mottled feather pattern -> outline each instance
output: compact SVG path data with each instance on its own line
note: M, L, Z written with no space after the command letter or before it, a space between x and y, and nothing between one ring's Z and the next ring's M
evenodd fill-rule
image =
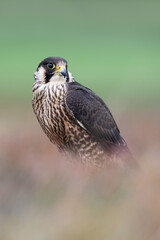
M106 145L113 145L119 147L127 147L126 143L120 135L120 132L108 108L104 102L94 93L89 89L85 88L81 85L75 82L68 88L67 99L66 97L67 104L73 113L76 119L78 119L84 126L88 131L89 133L94 135L99 141L105 141Z
M42 90L35 92L32 102L33 108L39 122L42 128L52 142L57 144L60 149L64 151L68 151L72 153L72 155L77 156L77 155L81 158L83 162L85 161L92 161L93 164L101 164L97 162L97 156L103 155L103 150L99 143L96 142L81 126L77 124L77 121L67 106L65 100L66 89L65 86L57 87L49 85L45 87L45 91Z
M101 98L92 91L75 81L71 73L64 69L64 64L68 63L61 58L50 57L42 61L39 65L35 74L35 82L33 86L33 97L32 104L34 111L41 126L44 131L49 138L51 142L56 144L61 151L69 153L70 157L78 159L87 165L101 167L111 165L124 165L130 163L134 165L134 161L131 155L126 143L120 134L120 132L112 115L107 106ZM54 70L48 69L47 66L49 60L56 64L62 63L63 71L55 75ZM45 77L47 70L50 75L50 79L45 80ZM61 65L58 65L57 69L61 69Z

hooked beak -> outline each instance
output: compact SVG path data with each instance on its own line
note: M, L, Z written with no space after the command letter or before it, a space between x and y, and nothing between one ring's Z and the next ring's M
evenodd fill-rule
M66 77L67 76L67 72L66 67L65 65L58 65L56 68L55 73L56 73L60 76Z

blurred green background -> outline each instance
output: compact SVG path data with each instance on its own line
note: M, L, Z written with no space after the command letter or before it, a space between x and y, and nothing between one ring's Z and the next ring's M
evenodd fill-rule
M57 1L41 0L15 1L0 0L0 61L1 69L0 106L1 110L0 123L0 239L7 240L26 240L30 239L43 240L144 240L160 240L160 234L160 173L160 130L159 126L160 120L159 102L160 96L160 1L139 0L116 0L82 1L64 0ZM77 168L68 163L46 137L38 123L31 106L33 78L33 74L41 60L49 56L61 56L68 60L69 69L77 81L92 89L106 101L110 108L122 133L139 165L141 170L133 175L128 174L120 175L107 169L102 174L86 172L84 168ZM78 162L74 164L79 167Z
M10 104L31 104L32 93L31 89L33 82L33 73L41 60L49 56L62 56L68 60L69 69L73 74L77 81L91 88L103 97L113 99L118 102L126 102L130 104L156 104L160 97L159 91L160 85L160 16L159 12L160 6L160 1L139 0L129 1L124 0L102 1L72 1L74 0L48 1L41 0L33 1L7 1L1 0L0 7L0 15L1 35L0 39L1 53L1 86L0 91L1 99L1 103Z

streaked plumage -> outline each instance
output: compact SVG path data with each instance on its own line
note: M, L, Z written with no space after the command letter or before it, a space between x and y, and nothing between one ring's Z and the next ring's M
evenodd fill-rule
M60 150L67 152L72 156L76 156L84 163L98 166L111 165L122 165L126 162L132 162L131 156L126 143L122 137L110 111L102 99L92 91L89 89L76 82L72 75L68 70L67 63L63 58L57 57L50 57L43 60L39 65L34 75L35 77L35 82L33 86L33 95L32 106L39 122L42 128L49 138L51 142L57 144Z

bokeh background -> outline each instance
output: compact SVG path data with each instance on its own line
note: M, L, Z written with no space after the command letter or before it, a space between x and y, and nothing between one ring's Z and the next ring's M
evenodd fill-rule
M160 150L160 111L159 107L160 93L160 1L138 0L131 1L123 0L76 1L70 0L53 1L49 0L8 1L0 0L0 43L1 55L0 62L1 68L0 107L1 111L0 116L0 239L6 240L33 239L81 240L96 239L104 240L108 239L115 240L149 239L156 240L160 239L160 166L159 162ZM105 170L103 173L91 173L82 168L73 166L65 161L43 133L33 113L31 104L32 94L33 74L40 61L49 56L61 56L68 60L69 69L73 74L76 80L93 90L103 98L110 108L124 137L142 170L128 176Z

